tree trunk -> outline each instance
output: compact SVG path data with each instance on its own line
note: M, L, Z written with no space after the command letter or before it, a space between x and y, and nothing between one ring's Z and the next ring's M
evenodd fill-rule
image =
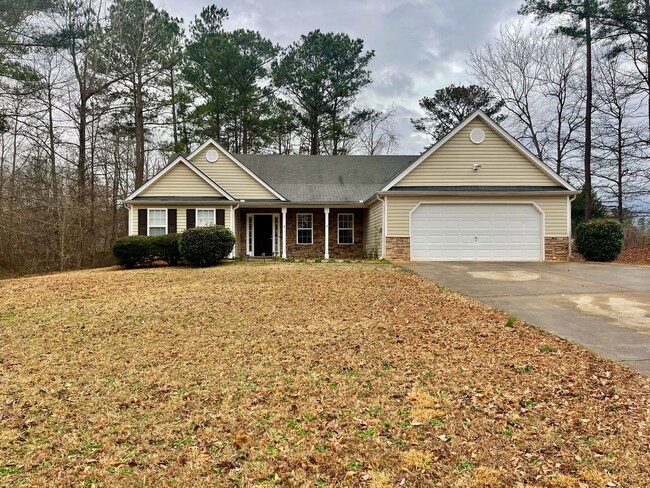
M135 188L136 190L142 186L144 182L144 171L145 161L144 138L143 91L142 74L138 72L134 76L134 110L135 132Z
M584 164L585 179L583 188L585 211L585 221L590 221L592 212L592 201L591 156L592 103L593 94L592 77L592 50L591 27L591 20L588 15L585 19L585 23L586 63L586 98L585 131ZM590 0L585 0L586 3Z
M176 109L175 90L174 69L173 65L170 69L170 81L171 97L172 119L173 138L174 144L174 151L178 151L178 133L177 114Z
M645 12L645 33L646 37L645 40L645 52L646 56L645 60L646 64L646 71L645 73L648 84L648 96L646 99L648 106L648 131L650 131L650 0L644 0ZM648 137L650 140L650 133Z
M618 219L620 223L623 223L624 216L623 207L623 162L624 154L622 133L623 127L623 114L619 113L618 119L617 134L617 162L618 168L617 179Z
M319 155L319 129L318 118L312 116L311 122L310 133L310 155Z
M248 154L248 139L249 131L248 127L246 123L242 122L242 146L241 148L242 154Z
M87 120L87 105L88 99L84 93L82 93L80 98L79 113L79 152L77 174L77 197L79 205L82 206L85 200L86 167L86 142Z
M48 82L47 93L48 104L47 108L48 112L48 125L49 151L52 198L53 198L55 213L58 206L58 193L57 176L56 165L55 144L55 140L53 116L53 101L52 86Z

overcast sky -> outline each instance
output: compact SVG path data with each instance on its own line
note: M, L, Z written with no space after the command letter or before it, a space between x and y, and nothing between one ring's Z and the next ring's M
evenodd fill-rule
M428 141L424 136L414 133L409 118L419 116L418 100L451 83L465 83L469 81L466 63L468 50L477 48L495 35L500 25L518 21L517 10L523 0L265 0L223 0L216 5L229 9L229 19L226 24L226 29L245 28L257 30L264 36L284 47L313 29L346 33L352 37L364 39L366 49L375 49L375 56L370 65L373 83L362 92L358 102L379 109L393 105L397 113L396 127L400 143L399 154L419 154ZM187 25L210 0L163 0L162 4L173 16L182 17Z

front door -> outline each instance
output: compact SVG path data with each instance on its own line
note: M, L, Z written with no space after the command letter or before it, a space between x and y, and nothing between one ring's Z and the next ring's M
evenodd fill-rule
M273 256L273 216L269 214L267 215L254 215L254 252L255 256L260 256L264 255L269 256Z

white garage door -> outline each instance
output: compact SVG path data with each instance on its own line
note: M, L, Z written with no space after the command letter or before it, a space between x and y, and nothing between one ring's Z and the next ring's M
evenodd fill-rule
M540 261L542 257L541 247L542 217L535 207L529 204L422 204L411 213L411 260L464 261Z

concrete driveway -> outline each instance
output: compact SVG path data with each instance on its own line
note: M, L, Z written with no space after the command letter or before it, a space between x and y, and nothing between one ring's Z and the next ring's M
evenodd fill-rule
M607 264L581 263L414 263L404 265L409 269L445 287L459 291L476 298L493 307L505 311L562 337L571 340L607 357L650 375L650 268Z

